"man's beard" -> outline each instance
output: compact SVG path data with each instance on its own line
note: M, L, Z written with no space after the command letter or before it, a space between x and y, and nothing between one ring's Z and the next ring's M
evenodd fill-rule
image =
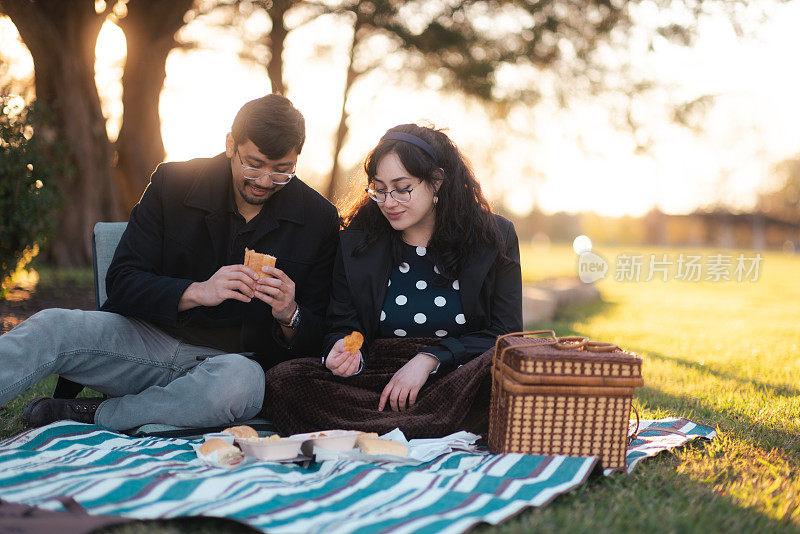
M249 204L254 205L262 205L271 197L274 192L266 188L260 188L270 193L271 194L261 197L252 197L248 191L248 183L244 182L240 182L237 184L237 188L243 200Z

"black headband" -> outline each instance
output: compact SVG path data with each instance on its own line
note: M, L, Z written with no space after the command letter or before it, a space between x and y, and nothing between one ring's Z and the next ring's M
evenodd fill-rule
M389 140L395 140L407 142L415 145L423 150L433 159L437 166L439 165L436 153L432 146L420 138L414 135L401 132L387 132L381 139L380 141Z

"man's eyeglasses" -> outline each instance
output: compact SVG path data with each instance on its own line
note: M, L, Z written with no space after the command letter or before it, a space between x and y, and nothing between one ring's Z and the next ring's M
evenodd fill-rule
M415 187L409 187L401 189L396 189L388 191L384 190L378 190L370 187L365 189L369 197L374 201L379 203L383 203L386 201L387 195L391 196L394 200L400 203L408 203L411 199L411 194L414 188Z
M261 169L244 165L240 153L236 152L242 168L242 174L245 179L254 181L258 180L264 176L268 176L273 184L278 185L286 185L292 178L296 176L294 170L290 173L275 172L271 172Z

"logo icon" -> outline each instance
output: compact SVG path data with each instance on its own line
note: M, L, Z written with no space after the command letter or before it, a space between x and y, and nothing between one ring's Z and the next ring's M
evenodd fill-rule
M598 280L605 278L608 272L609 268L607 261L600 256L592 252L585 252L579 255L578 266L578 275L580 280L585 283L592 283Z

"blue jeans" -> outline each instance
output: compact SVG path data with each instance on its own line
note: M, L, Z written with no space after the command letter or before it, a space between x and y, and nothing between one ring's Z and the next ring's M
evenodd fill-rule
M100 404L95 415L95 423L117 430L124 430L151 423L191 427L218 426L254 417L261 409L264 392L264 374L259 364L239 354L227 354L215 349L186 344L146 322L107 312L55 309L48 309L34 315L0 338L0 406L51 374L57 374L90 387L111 397Z

